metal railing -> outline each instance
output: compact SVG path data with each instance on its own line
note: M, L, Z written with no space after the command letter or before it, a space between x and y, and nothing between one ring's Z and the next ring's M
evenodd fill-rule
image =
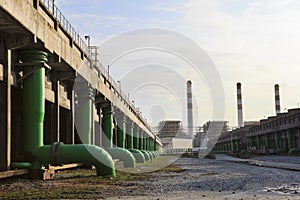
M86 54L88 58L88 59L91 63L92 67L96 69L96 71L100 72L100 74L98 74L99 78L102 74L111 85L120 95L129 106L133 109L136 114L149 130L151 130L150 126L145 120L140 113L135 107L134 105L126 95L121 89L119 85L113 79L109 74L109 72L102 65L99 60L100 59L90 58L91 54L92 53L90 48L80 36L74 28L54 3L54 0L40 0L40 1L53 16L57 19L59 23L62 27L70 36L73 40Z

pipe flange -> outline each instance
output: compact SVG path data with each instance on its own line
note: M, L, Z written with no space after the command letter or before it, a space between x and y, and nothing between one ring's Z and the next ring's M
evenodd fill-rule
M60 142L54 142L52 148L52 160L55 165L61 165L60 149L62 145L62 143Z

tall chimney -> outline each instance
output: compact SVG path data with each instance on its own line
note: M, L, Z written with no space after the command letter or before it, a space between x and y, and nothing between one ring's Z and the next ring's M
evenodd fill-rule
M189 81L187 81L187 103L188 125L188 131L189 137L193 139L193 118L192 101L192 83L189 79Z
M241 85L241 84L239 81L237 84L237 100L238 116L238 126L239 128L243 126L243 115L242 100Z
M279 85L277 84L276 83L274 87L275 89L275 103L276 115L280 113L281 112L280 103L280 98L279 89Z

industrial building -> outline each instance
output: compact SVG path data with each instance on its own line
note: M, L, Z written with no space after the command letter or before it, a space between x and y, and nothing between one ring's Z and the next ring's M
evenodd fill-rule
M158 129L158 133L157 135L161 140L162 145L164 150L168 150L175 149L180 150L178 149L184 150L190 148L192 148L192 141L188 133L187 128L182 126L182 122L178 120L165 120L160 122L159 121Z
M272 116L261 120L258 122L243 122L241 92L241 83L237 83L237 94L238 118L239 128L228 132L221 135L213 149L213 152L219 153L238 152L248 152L261 154L287 153L291 154L300 152L300 109L290 109L286 112L282 113L280 107L280 101L279 84L274 84L275 102L275 110L276 116Z

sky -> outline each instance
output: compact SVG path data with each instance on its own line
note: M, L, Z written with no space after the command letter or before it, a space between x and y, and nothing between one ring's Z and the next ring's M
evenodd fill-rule
M79 0L55 0L56 4L73 26L82 36L89 35L91 39L91 45L100 45L100 58L105 60L106 50L105 45L116 41L115 37L128 31L150 27L165 30L171 30L193 41L205 52L200 55L210 58L222 82L225 98L215 99L209 86L216 77L205 77L195 74L190 66L176 55L152 49L134 52L120 58L110 65L110 73L115 81L121 81L121 88L140 109L149 122L154 126L162 119L180 119L186 126L186 80L191 79L193 84L194 125L203 125L206 121L224 119L229 121L230 126L237 126L236 83L241 81L242 87L244 114L244 121L256 121L275 114L274 95L274 84L280 84L281 104L282 112L292 108L298 108L300 101L300 81L298 81L300 73L300 22L300 1L294 0L167 0L163 1L155 0L91 0L87 1ZM224 116L214 118L213 109L215 101L225 106ZM173 44L168 44L170 48L175 48L179 51L180 46L176 46L177 40L172 40ZM167 42L169 38L163 38L160 42ZM115 49L122 48L115 45ZM187 52L193 54L192 50Z

